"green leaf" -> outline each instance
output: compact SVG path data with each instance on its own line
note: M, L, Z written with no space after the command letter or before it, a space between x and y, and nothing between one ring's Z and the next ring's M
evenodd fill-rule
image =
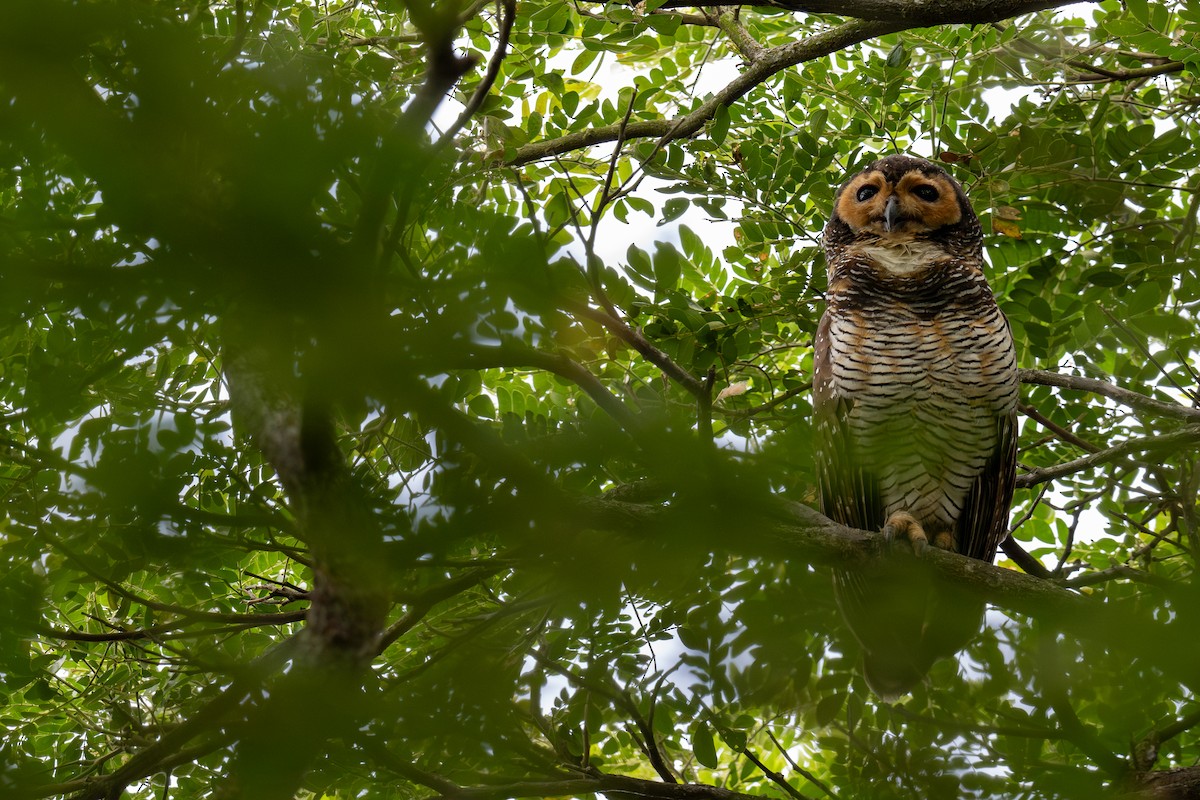
M735 752L740 753L744 751L746 747L748 739L746 732L744 730L728 728L721 729L721 736L724 742Z
M1132 316L1158 310L1163 298L1162 290L1157 283L1148 281L1138 286L1125 300L1125 313Z
M663 217L659 224L661 225L676 220L686 212L690 206L690 200L686 198L670 198L664 205Z
M708 646L708 639L702 632L687 626L682 626L677 631L681 643L686 647L693 650L707 650Z
M713 769L719 767L712 731L707 723L701 722L693 726L690 737L695 758L703 766Z
M682 269L682 257L672 244L661 242L656 242L653 258L653 267L657 292L666 292L675 288L680 280Z
M709 135L713 142L718 146L723 145L727 137L730 125L730 116L728 106L720 105L717 109L715 114L709 126Z
M817 705L815 716L817 727L827 727L836 717L845 701L846 697L845 693L835 693L822 698Z
M1054 322L1054 313L1048 301L1038 295L1029 299L1027 307L1033 317L1049 323Z

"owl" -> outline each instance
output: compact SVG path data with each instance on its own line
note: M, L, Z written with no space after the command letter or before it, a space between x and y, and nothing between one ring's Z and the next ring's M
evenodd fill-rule
M879 530L892 542L907 541L919 556L930 545L991 563L1006 532L1015 479L1018 376L1011 330L984 276L981 226L960 185L943 168L919 158L892 154L851 177L839 188L823 240L828 264L827 308L815 337L814 408L818 481L823 514L857 529ZM884 700L896 700L920 683L936 660L956 654L978 632L984 609L981 600L936 582L918 560L884 556L860 567L835 570L834 589L839 608L863 650L863 674L870 688Z

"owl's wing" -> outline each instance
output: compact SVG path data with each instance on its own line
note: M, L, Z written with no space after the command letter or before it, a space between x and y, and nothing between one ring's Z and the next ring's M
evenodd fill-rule
M853 404L852 400L843 396L834 396L830 390L833 366L827 344L831 315L826 311L818 328L814 358L814 426L816 437L816 469L822 514L837 522L861 530L878 530L883 523L883 508L876 476L868 472L866 460L857 456L847 423Z
M997 432L997 445L969 490L957 523L956 535L959 551L964 555L991 563L1000 544L1008 534L1009 515L1015 486L1017 447L1016 413L1000 415L996 420Z
M996 445L965 497L957 523L956 536L959 552L970 557L992 563L997 549L1007 536L1010 512L1015 486L1018 437L1015 407L1007 411L1000 411L994 421L996 437ZM1003 328L999 339L993 338L988 355L997 363L1009 362L1015 371L1016 357L1008 320L1000 313Z

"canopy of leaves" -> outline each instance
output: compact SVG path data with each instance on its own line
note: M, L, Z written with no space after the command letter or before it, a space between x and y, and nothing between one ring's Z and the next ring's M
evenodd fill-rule
M1200 239L1200 8L1140 0L1052 8L1050 1L862 2L780 2L718 7L551 0L7 0L0 42L0 766L0 797L501 798L639 794L664 800L1007 797L1194 796L1200 761L1200 467ZM934 552L926 566L993 602L979 638L896 705L881 703L864 687L857 650L831 599L828 565L869 557L875 539L817 516L810 437L812 342L826 283L819 238L839 183L878 156L903 150L940 160L964 184L985 226L991 282L1016 336L1023 371L1020 472L1007 555L997 568Z

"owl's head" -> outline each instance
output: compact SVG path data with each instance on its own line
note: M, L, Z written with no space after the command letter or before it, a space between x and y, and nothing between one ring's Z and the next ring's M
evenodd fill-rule
M839 189L835 197L834 212L825 231L827 247L845 246L854 241L870 240L885 246L892 242L902 244L923 240L942 244L949 250L980 249L982 244L982 230L961 186L942 167L920 158L906 155L891 155L877 161L848 179Z

